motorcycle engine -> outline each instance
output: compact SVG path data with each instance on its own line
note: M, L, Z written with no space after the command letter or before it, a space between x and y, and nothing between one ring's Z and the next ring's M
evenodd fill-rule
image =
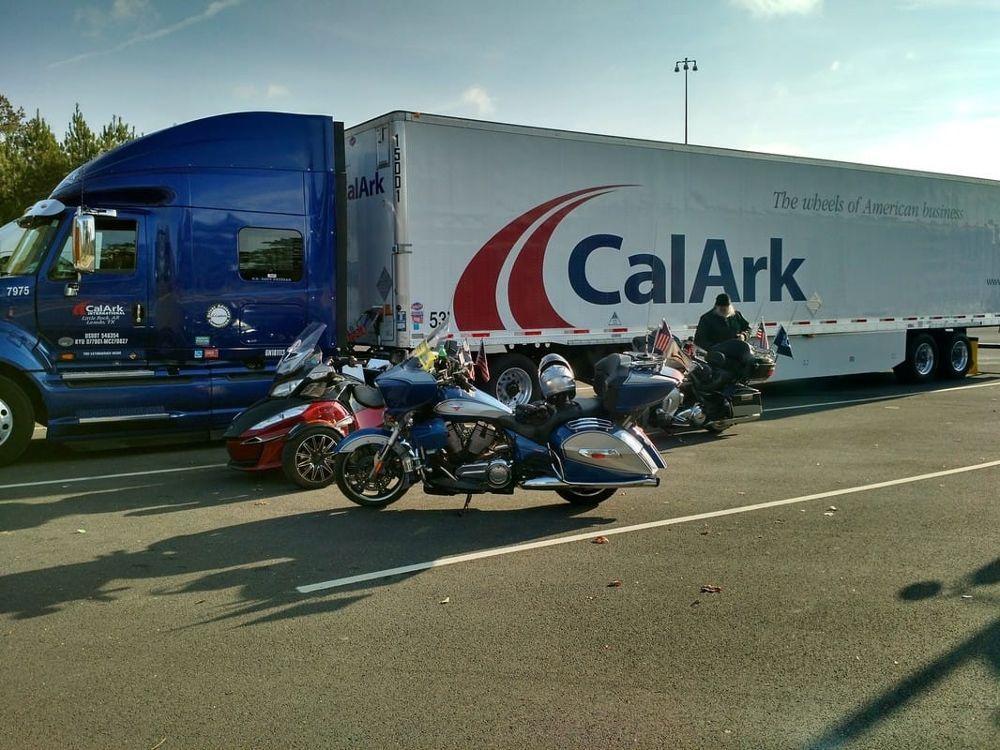
M498 489L508 486L513 478L513 464L509 457L509 446L503 435L491 424L484 422L469 423L449 422L447 428L446 454L450 464L454 467L455 476L461 480L482 483L493 489Z

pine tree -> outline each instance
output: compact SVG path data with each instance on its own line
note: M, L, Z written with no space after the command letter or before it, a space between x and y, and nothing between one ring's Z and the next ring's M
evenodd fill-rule
M62 145L63 149L70 165L74 168L91 160L99 153L98 139L87 123L77 103Z
M15 200L21 204L14 213L18 215L35 201L45 198L68 171L68 162L59 142L49 125L36 110L36 115L25 122L12 139L14 147L12 176L14 181L13 188Z
M103 127L97 142L98 148L102 153L137 138L134 126L127 125L120 116L112 116L111 122Z
M32 119L26 119L24 111L15 107L4 95L0 93L0 225L20 216L24 209L47 196L69 172L104 152L136 138L136 130L119 116L114 116L98 135L88 125L80 107L76 105L64 138L61 143L38 111Z

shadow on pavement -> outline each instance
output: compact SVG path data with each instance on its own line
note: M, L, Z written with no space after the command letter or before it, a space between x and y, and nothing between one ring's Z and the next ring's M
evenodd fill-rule
M946 678L968 662L980 660L992 669L995 684L992 688L994 696L1000 681L1000 617L957 646L924 666L830 728L818 739L808 746L812 750L831 750L844 747L858 740L869 731ZM1000 557L947 587L939 581L920 581L903 588L898 595L902 600L912 602L922 601L939 596L958 597L973 595L977 599L992 601L992 592L986 592L978 588L1000 584ZM993 721L1000 726L1000 716L995 716Z
M249 480L244 483L230 481L219 485L223 489L214 493L199 492L196 499L190 499L195 496L175 496L165 490L176 488L177 478L171 479L167 476L156 482L142 482L123 487L90 491L79 490L53 501L31 502L38 494L38 487L18 488L4 491L13 496L0 501L0 531L14 531L34 528L66 516L114 513L123 513L125 517L151 516L193 509L214 507L253 499L266 498L293 492L294 488L287 483L271 481L255 485ZM30 501L20 503L19 497Z
M22 619L54 613L69 603L83 601L114 601L114 594L131 588L130 582L166 578L165 586L153 590L154 596L237 589L239 600L227 611L207 620L214 621L254 615L258 616L244 625L337 610L367 595L361 594L331 599L329 593L309 597L296 593L295 586L368 571L379 570L481 549L527 541L612 523L616 519L581 515L581 509L561 501L553 505L485 511L470 510L460 517L455 510L389 509L378 512L362 508L308 513L267 519L161 540L138 552L118 551L89 561L0 576L0 612ZM400 577L357 585L355 591L393 584ZM169 578L201 573L201 577L169 585Z

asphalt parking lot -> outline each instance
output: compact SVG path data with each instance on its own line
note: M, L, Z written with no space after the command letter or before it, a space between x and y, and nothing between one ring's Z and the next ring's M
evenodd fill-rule
M0 748L577 748L986 748L1000 745L1000 349L982 351L979 377L922 388L902 388L888 375L774 385L766 390L766 418L715 437L701 432L659 440L668 464L660 488L624 491L596 509L582 511L544 493L481 497L460 517L461 500L411 494L381 513L352 507L335 491L295 492L278 476L251 478L226 470L220 444L80 454L36 441L22 463L0 470Z

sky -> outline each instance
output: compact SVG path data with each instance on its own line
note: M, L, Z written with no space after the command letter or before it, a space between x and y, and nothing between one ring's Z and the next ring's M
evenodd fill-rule
M656 2L601 0L435 0L340 2L336 0L77 0L0 0L0 91L29 113L38 109L61 135L76 102L91 123L102 123L116 113L146 132L215 113L259 109L329 114L350 126L388 111L402 109L667 141L684 140L684 76L673 72L676 59L696 58L699 70L689 73L689 126L691 143L863 162L1000 179L1000 0L660 0Z

